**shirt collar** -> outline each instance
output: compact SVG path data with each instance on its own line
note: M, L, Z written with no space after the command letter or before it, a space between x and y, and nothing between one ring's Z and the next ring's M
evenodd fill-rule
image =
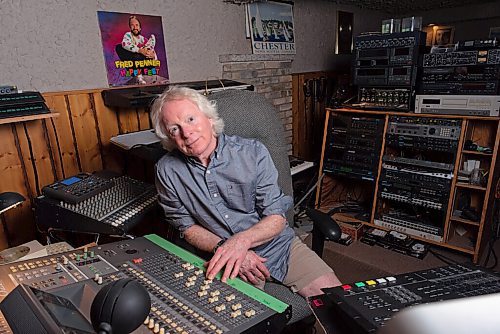
M212 158L220 159L222 152L226 142L226 135L223 133L217 137L217 145L211 157Z
M213 164L212 163L215 157L215 159L220 159L226 140L226 135L222 133L217 138L217 144L215 149L213 153L211 154L210 159L210 164ZM201 163L197 159L193 157L187 156L181 153L181 154L187 161L189 163L196 165L201 165Z

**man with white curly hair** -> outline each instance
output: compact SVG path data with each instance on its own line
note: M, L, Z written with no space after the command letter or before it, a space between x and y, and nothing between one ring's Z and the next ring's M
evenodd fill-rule
M152 107L152 117L155 129L165 148L170 151L156 164L156 184L159 195L159 202L165 213L167 221L180 231L186 241L198 249L213 253L212 258L206 263L208 279L213 279L218 272L223 270L221 281L238 277L261 288L271 278L279 281L305 297L323 293L320 288L338 286L340 282L331 268L297 237L285 218L285 213L293 204L292 198L284 194L277 183L278 173L267 148L260 141L223 134L224 123L217 113L216 104L193 89L173 86L156 99Z

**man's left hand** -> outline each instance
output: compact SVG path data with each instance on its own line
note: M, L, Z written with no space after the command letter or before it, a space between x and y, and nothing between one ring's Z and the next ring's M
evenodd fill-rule
M261 257L251 250L249 250L240 268L239 276L241 279L254 285L261 284L259 283L264 282L270 277L270 273L264 263L268 260L265 258Z
M226 282L228 278L234 278L238 275L241 266L251 245L251 241L240 235L236 234L227 240L218 248L213 256L208 263L208 265L206 274L209 279L213 279L218 272L224 267L225 267L221 280L222 282Z

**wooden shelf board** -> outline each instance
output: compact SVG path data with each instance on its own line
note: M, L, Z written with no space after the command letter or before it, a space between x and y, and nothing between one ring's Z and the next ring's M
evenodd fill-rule
M360 109L350 108L346 106L341 108L336 109L328 107L325 109L328 111L335 112L369 114L380 114L397 115L415 117L445 118L468 119L475 120L492 121L496 121L500 120L500 117L496 116L482 116L460 115L436 114L422 114L418 113L406 112L391 110L377 110L366 108L368 109Z
M456 185L456 187L460 188L464 188L478 190L485 191L486 189L485 187L474 185L469 184L465 183L457 182Z
M487 153L474 151L466 150L462 150L462 153L467 154L475 155L486 156L490 156L490 157L494 154L490 153Z
M409 234L407 234L409 236L414 239L419 240L424 242L441 246L447 247L447 245L443 242L442 242L431 240L417 236ZM373 227L381 230L390 231L390 229L374 224L368 223L363 223L367 226ZM403 232L397 231L404 234L406 233Z
M449 239L446 244L446 247L453 249L470 254L474 254L474 246L473 246L468 238L464 236L455 235L450 238Z
M368 222L361 220L358 219L346 213L337 213L333 215L335 219L343 222L354 223L368 224Z
M59 113L56 113L53 112L49 113L33 115L22 116L16 117L6 118L0 119L0 124L6 124L18 122L32 121L33 120L45 119L59 116Z
M451 219L449 220L460 222L466 224L475 226L479 226L479 222L472 221L470 220L455 216L453 216L449 218Z

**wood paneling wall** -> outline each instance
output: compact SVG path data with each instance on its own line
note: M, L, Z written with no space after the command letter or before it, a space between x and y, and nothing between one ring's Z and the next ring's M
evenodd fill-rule
M348 82L349 76L342 72L328 72L323 71L317 72L296 73L292 75L292 118L293 140L292 138L293 155L309 161L319 162L321 154L321 147L326 108L339 86L339 82ZM314 88L313 81L320 91L314 92Z
M0 124L0 169L1 173L0 192L13 191L23 195L27 200L16 208L4 213L0 234L0 249L18 245L36 238L37 235L33 212L33 199L41 194L42 187L80 172L92 172L105 169L123 173L125 155L110 143L110 138L119 134L152 128L148 110L109 108L104 105L100 90L78 91L47 93L43 94L47 104L53 113L60 113L57 117L4 124ZM128 164L133 168L142 168L136 164Z

